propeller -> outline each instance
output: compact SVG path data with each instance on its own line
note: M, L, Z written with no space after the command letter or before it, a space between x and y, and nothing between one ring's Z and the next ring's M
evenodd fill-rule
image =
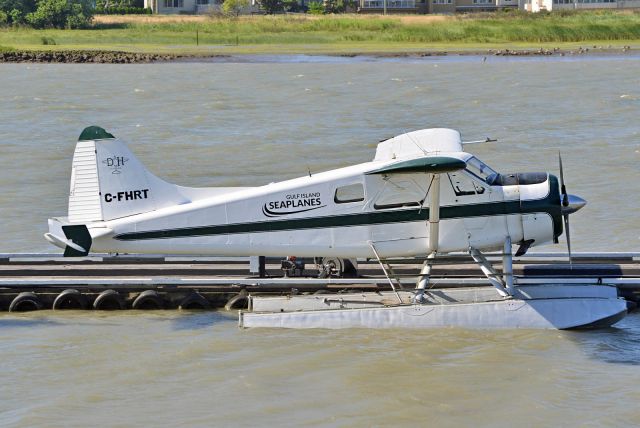
M577 211L586 205L587 202L583 199L577 196L568 194L566 188L564 181L563 168L561 153L558 153L559 161L560 182L561 198L561 202L562 206L561 210L564 221L564 225L566 233L566 238L570 265L572 265L572 256L571 247L570 230L569 215Z
M567 207L569 203L568 199L568 195L566 189L566 187L564 183L563 166L561 154L562 153L558 152L559 161L560 181L561 187L562 201L562 205L563 207Z
M569 201L568 195L564 181L563 167L561 154L562 153L558 152L559 168L560 175L561 195L561 200L563 211L564 226L565 228L567 246L570 266L572 266L572 259L571 246L570 235L569 218L568 214L564 214L564 208L568 206Z

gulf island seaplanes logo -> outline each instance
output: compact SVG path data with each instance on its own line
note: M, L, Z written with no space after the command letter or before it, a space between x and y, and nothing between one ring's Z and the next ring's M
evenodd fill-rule
M327 206L322 204L322 203L319 191L315 193L308 193L290 194L285 196L284 200L271 201L264 204L262 211L265 216L270 217L274 217L305 212L315 210Z

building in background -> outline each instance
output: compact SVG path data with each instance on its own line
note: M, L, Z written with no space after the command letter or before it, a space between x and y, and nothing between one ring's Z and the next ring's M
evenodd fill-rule
M203 14L215 12L221 12L223 0L144 0L144 8L151 8L154 14ZM250 5L245 12L248 14L257 12L259 9L256 0L252 0Z
M357 13L421 14L436 13L443 14L461 12L480 12L507 9L519 9L531 12L582 9L640 9L640 0L358 0ZM200 14L220 11L223 0L144 0L144 6L152 9L154 14ZM259 7L256 0L252 0L251 5L245 13L259 13ZM299 0L301 5L308 4L310 0Z
M433 13L448 13L463 12L486 11L494 11L500 9L514 9L518 8L518 0L359 0L359 5L358 12L363 13L384 13L385 9L387 13L414 13L418 14Z
M640 0L520 0L520 9L531 12L566 10L602 9L636 9L640 8Z

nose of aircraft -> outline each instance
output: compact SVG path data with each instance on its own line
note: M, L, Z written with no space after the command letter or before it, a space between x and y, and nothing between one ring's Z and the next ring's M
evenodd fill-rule
M562 214L565 215L574 213L584 207L588 202L582 198L578 196L569 194L568 197L568 203L563 204L562 210Z

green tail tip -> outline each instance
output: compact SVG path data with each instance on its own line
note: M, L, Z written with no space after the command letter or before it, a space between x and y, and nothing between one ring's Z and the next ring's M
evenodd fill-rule
M114 139L115 137L111 134L106 131L102 128L97 126L89 126L83 130L79 137L78 141L88 141L106 139Z

